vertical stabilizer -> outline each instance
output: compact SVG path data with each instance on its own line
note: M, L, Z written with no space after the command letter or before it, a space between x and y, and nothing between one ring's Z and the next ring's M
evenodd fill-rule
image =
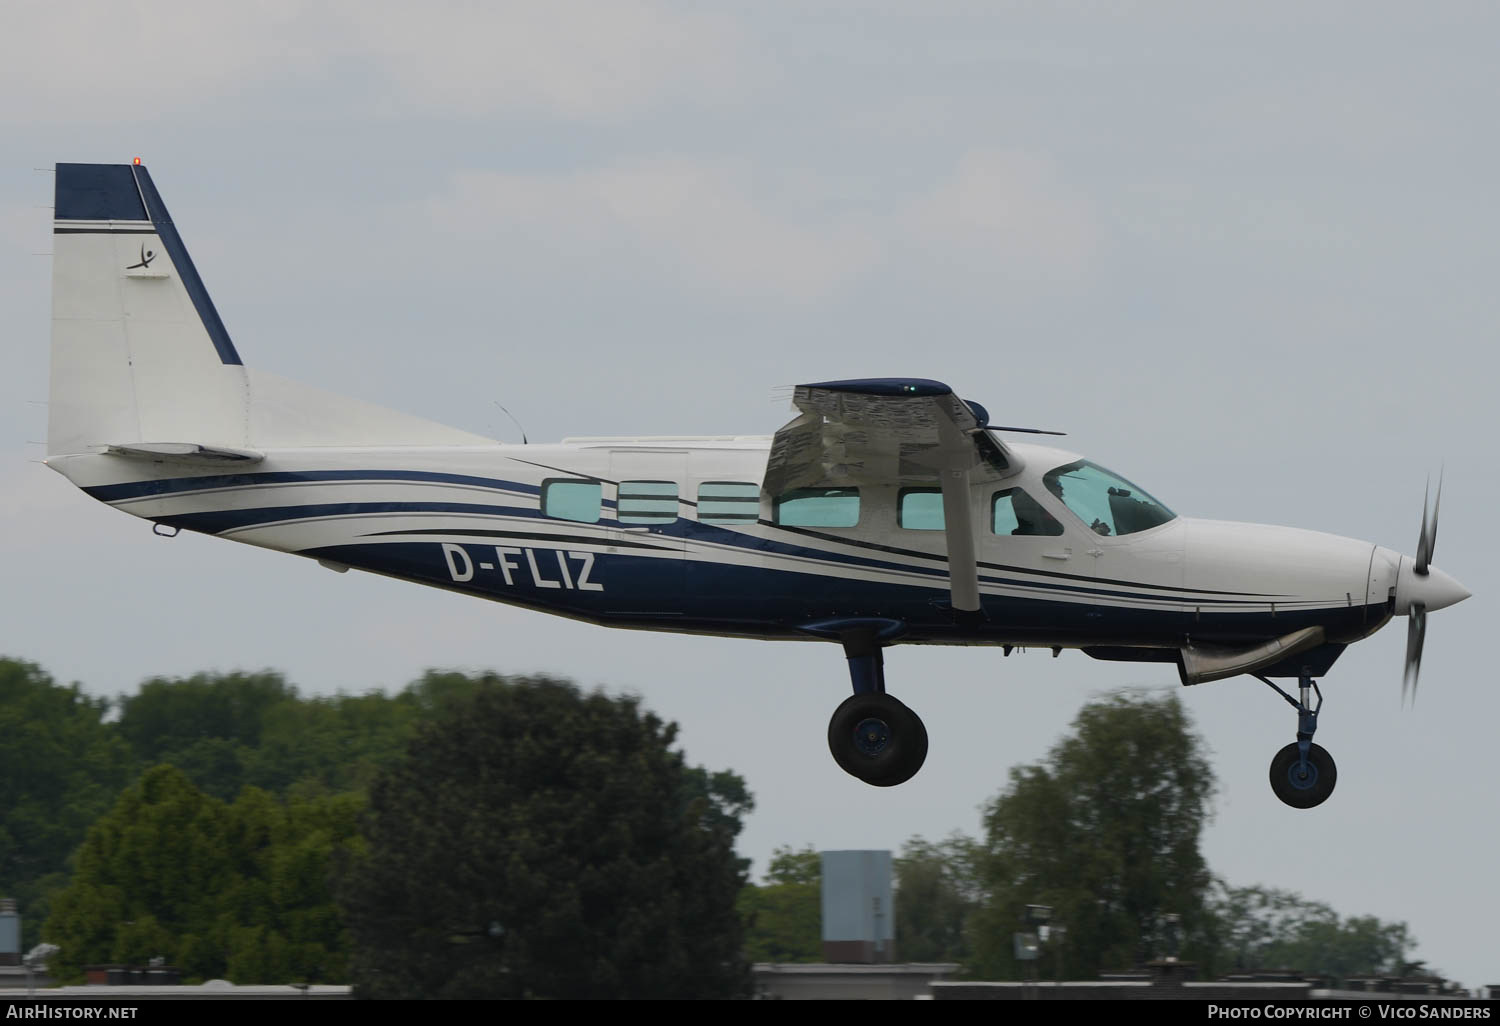
M186 442L231 447L248 444L249 399L244 368L144 165L57 164L56 171L53 278L53 315L48 442L48 456L101 451L110 445Z

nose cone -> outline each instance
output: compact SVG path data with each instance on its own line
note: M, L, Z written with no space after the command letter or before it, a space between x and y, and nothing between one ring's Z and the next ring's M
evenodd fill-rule
M1395 611L1397 615L1408 615L1414 604L1420 604L1428 611L1441 609L1462 601L1472 594L1452 577L1431 566L1426 574L1416 574L1414 561L1407 557L1402 557L1397 582Z

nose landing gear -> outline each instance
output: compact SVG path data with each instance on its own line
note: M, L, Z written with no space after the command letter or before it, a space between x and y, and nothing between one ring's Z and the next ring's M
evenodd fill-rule
M1297 740L1281 749L1272 761L1269 772L1270 784L1278 799L1288 806L1305 809L1319 805L1331 795L1337 780L1337 769L1334 760L1326 750L1312 741L1323 699L1315 682L1309 677L1299 677L1300 702L1266 678L1254 675L1275 690L1298 711L1299 721ZM1309 708L1309 689L1317 694L1318 706Z

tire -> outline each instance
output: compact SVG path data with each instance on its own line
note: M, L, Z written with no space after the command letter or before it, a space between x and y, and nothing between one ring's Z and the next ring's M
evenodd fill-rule
M920 718L900 701L883 694L853 695L841 703L830 719L828 734L830 752L840 767L857 778L872 785L885 787L899 785L914 776L924 763L928 748L927 732Z
M1337 769L1334 760L1327 751L1315 743L1310 744L1307 759L1308 767L1311 772L1304 777L1298 774L1300 761L1298 744L1294 742L1280 750L1271 763L1269 774L1271 786L1277 797L1288 806L1301 809L1311 808L1321 804L1331 795L1337 780Z

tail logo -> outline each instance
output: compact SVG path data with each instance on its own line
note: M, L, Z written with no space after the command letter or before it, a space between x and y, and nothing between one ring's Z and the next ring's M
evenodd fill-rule
M156 256L156 252L146 250L143 243L140 252L140 262L136 264L127 266L126 270L149 268L150 263Z

